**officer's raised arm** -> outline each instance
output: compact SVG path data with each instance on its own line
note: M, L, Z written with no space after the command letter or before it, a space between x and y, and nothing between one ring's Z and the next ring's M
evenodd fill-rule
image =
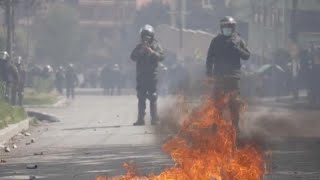
M158 43L157 43L154 50L152 54L152 58L156 59L155 60L160 62L164 60L165 56L164 58L164 53L162 48L160 44Z
M243 40L241 40L239 49L237 50L239 50L240 58L243 60L248 60L250 58L250 54L251 54L246 44Z

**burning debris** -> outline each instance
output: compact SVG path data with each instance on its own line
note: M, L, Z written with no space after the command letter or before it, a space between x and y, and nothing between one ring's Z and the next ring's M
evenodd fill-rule
M175 166L165 170L158 175L141 176L138 171L134 163L125 163L124 167L128 173L124 176L116 177L98 177L97 180L139 180L143 179L150 180L166 180L170 179L179 180L193 179L210 180L258 180L262 178L265 173L265 162L263 153L259 147L254 142L244 142L242 147L237 147L236 136L236 132L231 122L225 120L218 114L220 114L214 103L208 101L193 110L188 116L184 118L180 129L177 135L168 140L163 146L163 151L170 155L175 163Z

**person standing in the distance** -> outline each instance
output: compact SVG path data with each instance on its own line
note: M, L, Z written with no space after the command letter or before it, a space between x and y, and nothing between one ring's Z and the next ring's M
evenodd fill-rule
M66 95L68 99L70 98L74 99L75 97L75 88L79 83L77 75L77 73L75 72L73 64L69 64L66 69L65 75L66 85Z
M17 69L14 63L10 61L10 57L8 53L6 51L2 51L1 53L0 51L0 77L2 81L4 84L4 90L3 95L5 99L7 102L13 104L11 105L16 105L16 88L19 81L19 74Z
M164 60L164 55L163 50L160 45L154 37L154 29L151 25L146 25L140 29L140 33L141 41L136 47L133 51L131 55L131 59L136 63L136 70L137 78L136 76L137 84L137 88L136 86L138 101L138 118L134 125L136 126L145 124L144 118L145 114L146 106L146 99L149 99L150 103L151 124L154 125L158 122L157 105L157 77L158 71L157 73L157 68L160 62Z
M56 89L59 93L59 94L63 95L63 91L65 78L64 70L62 66L60 66L56 72L55 75L55 85Z
M208 51L206 64L207 70L207 75L209 78L214 77L214 92L213 97L216 102L228 94L229 98L227 105L230 111L232 121L236 129L237 133L239 133L240 105L240 88L239 84L241 71L241 60L248 60L250 56L250 52L247 47L243 39L239 35L236 31L236 22L233 17L225 16L220 22L221 33L214 38L211 43ZM222 114L225 107L218 107Z
M18 103L21 107L22 105L22 104L24 93L24 89L26 81L26 71L22 61L22 57L20 56L18 56L17 60L16 65L15 65L18 71L19 77L19 81L17 85L18 101Z

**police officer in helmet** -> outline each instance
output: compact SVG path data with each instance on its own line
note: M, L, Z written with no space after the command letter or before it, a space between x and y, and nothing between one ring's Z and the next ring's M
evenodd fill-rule
M154 37L155 35L154 28L150 25L146 25L140 29L140 33L141 41L134 49L131 54L131 58L136 64L137 78L136 76L137 84L137 88L136 86L138 101L138 120L133 124L137 126L140 125L144 125L145 123L144 119L146 107L146 99L149 99L150 103L151 122L152 126L156 124L158 120L157 107L157 80L158 82L157 73L158 75L157 68L159 63L164 59L164 55L161 46Z
M17 69L13 63L11 61L10 63L10 58L9 54L5 51L1 51L3 52L0 52L0 74L1 80L4 84L5 89L4 96L7 102L8 101L9 103L10 97L10 93L11 95L11 104L14 105L16 104L16 87L19 81L19 74Z
M227 108L230 110L232 121L238 133L239 131L239 121L240 99L239 97L240 93L240 89L239 85L241 69L241 60L248 60L250 56L250 52L247 47L244 41L236 31L236 22L234 18L229 16L227 16L220 20L221 34L218 35L212 40L208 51L206 64L207 70L207 75L209 78L214 77L214 91L213 95L216 102L227 96L228 98L227 103L220 106L221 103L216 103L218 104L218 108L222 113L225 108Z
M75 71L74 66L73 64L68 64L66 70L65 74L66 88L66 95L68 99L70 98L74 99L75 97L75 88L79 83L78 79L77 74Z
M18 56L16 60L15 65L17 69L19 76L19 81L17 87L18 99L18 103L21 107L22 106L22 102L24 93L24 88L26 81L26 72L25 68L23 64L22 57L20 56Z

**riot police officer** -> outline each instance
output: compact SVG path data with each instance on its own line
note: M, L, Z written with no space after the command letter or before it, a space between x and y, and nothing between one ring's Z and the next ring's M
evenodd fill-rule
M122 95L121 94L122 75L121 70L118 64L114 64L112 69L111 70L111 83L110 81L111 85L111 96L115 95L114 94L114 91L117 90L118 95Z
M26 81L26 71L23 65L22 61L22 57L20 56L18 56L15 64L16 67L19 75L19 81L17 86L18 100L19 105L22 106L22 102L23 98L24 89Z
M212 40L208 51L206 64L207 70L207 75L209 78L214 77L214 100L218 101L227 96L229 97L227 104L223 104L223 106L218 106L219 110L223 111L226 105L229 109L231 114L232 121L238 133L239 131L239 119L240 101L239 97L240 93L239 83L241 70L241 60L248 60L250 56L250 52L247 47L243 39L239 35L236 31L236 22L234 18L229 16L227 16L220 20L221 34L218 35Z
M105 95L109 94L109 89L111 86L110 87L111 75L111 68L106 64L105 64L101 71L100 76L100 85L103 89L103 95Z
M71 98L74 99L75 95L75 88L78 84L79 83L77 75L74 69L74 68L73 64L69 64L66 69L65 75L66 85L66 94L67 98Z
M16 86L19 81L19 75L17 69L14 65L14 64L10 62L10 58L9 54L5 51L1 51L3 52L0 52L0 73L1 79L3 86L1 86L5 89L3 91L3 95L8 103L11 97L11 104L14 105L15 105L16 97ZM10 98L10 94L11 92L11 96Z
M159 62L164 59L164 55L163 50L160 45L154 37L155 34L153 26L147 25L143 26L140 31L141 42L134 49L131 54L131 58L136 64L136 72L137 88L136 86L138 101L138 119L134 124L135 126L140 125L144 125L145 123L144 119L146 106L146 99L149 99L150 103L151 122L152 126L156 124L158 120L157 107L157 69Z
M64 70L62 66L60 66L56 72L55 75L55 86L57 90L61 95L63 94L63 90L65 78Z

